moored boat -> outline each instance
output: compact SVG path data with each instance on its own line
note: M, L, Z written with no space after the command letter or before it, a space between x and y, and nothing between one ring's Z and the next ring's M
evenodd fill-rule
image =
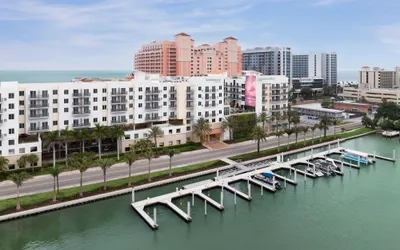
M254 176L255 179L262 181L272 186L276 185L275 186L276 189L280 189L281 187L280 182L276 180L275 181L274 174L270 173L262 173Z

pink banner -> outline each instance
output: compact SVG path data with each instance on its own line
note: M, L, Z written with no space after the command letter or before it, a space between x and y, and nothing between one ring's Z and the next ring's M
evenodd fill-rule
M245 88L245 105L248 106L255 107L256 105L256 76L254 75L248 75L247 77L246 75Z

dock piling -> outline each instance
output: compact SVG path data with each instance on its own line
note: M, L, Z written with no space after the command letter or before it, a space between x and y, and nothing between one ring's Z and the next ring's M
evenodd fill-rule
M340 146L340 141L338 139L337 144L337 148L341 147Z
M194 192L192 192L192 206L194 206Z
M217 170L216 175L216 177L219 177L219 170Z
M135 201L135 191L133 187L132 189L132 203L136 202Z
M376 157L376 151L374 149L373 154L373 158L375 161Z
M332 145L328 144L328 154L330 154L331 146Z
M358 167L360 167L360 156L358 156Z
M275 179L275 175L273 175L273 189L276 189ZM262 189L264 188L262 187L261 187Z
M313 149L311 149L311 161L313 158Z
M156 207L154 207L153 210L153 218L154 224L157 224L157 218Z
M292 170L290 166L289 169L290 171L289 176L292 176Z
M304 171L304 182L308 181L307 180L307 173L308 172Z
M235 188L234 197L234 205L238 204L237 203L237 193Z
M261 196L263 196L263 188L264 187L260 186L261 190L260 188L261 192L260 190L261 193Z
M178 186L177 188L176 186L176 192L180 191L179 190Z
M343 157L341 160L341 169L340 169L343 174L343 167L344 163L343 162Z
M287 182L285 178L284 180L284 185L285 189L287 185Z
M204 207L205 215L207 215L207 200L204 200Z
M220 198L220 202L221 206L223 206L223 202L224 196L223 198L224 191L223 193L223 188L221 188Z
M248 187L248 196L251 197L251 186L249 182Z
M187 214L189 218L190 216L190 205L191 207L190 203L191 204L189 200L187 203Z
M395 160L395 150L393 150L393 160Z
M298 170L294 169L294 182L297 183L297 171Z

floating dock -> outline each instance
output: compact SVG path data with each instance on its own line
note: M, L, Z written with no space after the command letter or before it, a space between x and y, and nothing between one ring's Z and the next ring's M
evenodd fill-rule
M382 135L385 137L391 138L394 137L399 136L400 132L398 131L384 131L383 133L382 131Z

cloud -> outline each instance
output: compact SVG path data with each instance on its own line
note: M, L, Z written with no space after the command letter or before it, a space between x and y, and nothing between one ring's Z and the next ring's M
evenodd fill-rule
M355 0L318 0L313 3L314 6L327 6L335 4L346 3L346 2L357 1Z

